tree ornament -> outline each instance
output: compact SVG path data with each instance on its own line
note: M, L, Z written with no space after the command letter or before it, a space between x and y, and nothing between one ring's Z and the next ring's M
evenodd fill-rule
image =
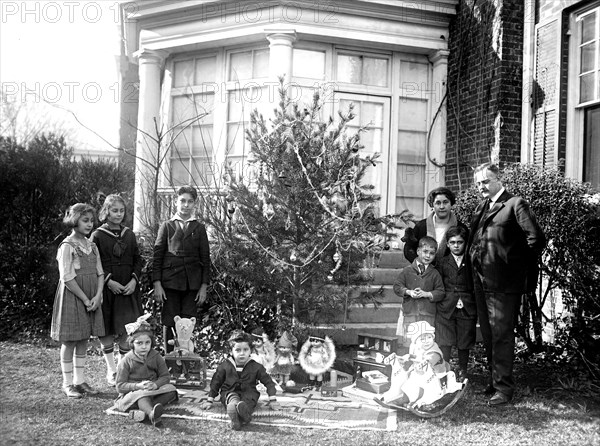
M329 281L333 281L334 277L333 274L329 274L327 277L328 282Z
M275 212L272 204L270 203L268 203L263 209L263 214L265 218L269 221L272 219L275 214Z
M340 255L339 251L336 251L333 256L333 261L337 263L341 258L341 253Z
M297 256L295 250L293 250L290 255L290 261L295 262L297 260Z

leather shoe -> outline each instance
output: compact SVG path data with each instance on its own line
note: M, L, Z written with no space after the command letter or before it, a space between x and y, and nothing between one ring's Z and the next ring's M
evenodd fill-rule
M501 392L496 392L490 399L487 403L491 406L497 406L506 404L510 402L511 401L511 397Z
M162 404L159 403L155 405L154 406L149 416L150 420L154 427L155 426L160 425L162 421L161 418L164 411L164 408Z
M87 393L85 394L95 395L99 393L99 391L93 388L88 384L85 382L74 386L79 393Z
M70 398L80 399L83 396L74 385L66 385L68 386L63 386L62 389L63 393Z

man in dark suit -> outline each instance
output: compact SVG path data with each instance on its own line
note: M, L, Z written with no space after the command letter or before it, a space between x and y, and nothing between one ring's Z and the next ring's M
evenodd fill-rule
M528 270L534 267L546 243L545 237L526 201L507 192L500 181L498 166L489 163L479 166L474 173L474 181L484 200L476 209L471 225L468 250L473 270L474 289L480 326L491 374L490 382L484 393L492 395L489 405L500 405L508 403L512 398L515 388L513 369L515 337L514 330L522 293L526 293Z
M175 326L174 317L178 315L185 318L195 317L197 313L197 306L204 304L210 275L210 259L209 244L205 226L199 222L193 214L197 198L197 191L192 186L183 186L177 191L176 213L170 220L163 222L159 229L153 252L153 265L152 276L154 288L154 297L156 301L163 304L161 316L165 346L167 349L167 341L173 337L171 328Z

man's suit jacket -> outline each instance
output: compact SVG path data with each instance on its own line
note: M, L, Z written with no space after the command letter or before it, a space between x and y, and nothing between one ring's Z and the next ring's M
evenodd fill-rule
M488 199L477 207L472 221L468 247L471 263L475 274L479 273L483 275L484 281L484 287L487 291L509 293L524 293L527 288L527 282L528 272L537 265L537 260L545 246L546 240L543 232L525 200L504 191L491 209L487 211Z
M163 288L186 291L186 289L197 290L204 283L208 284L210 279L210 257L209 244L205 226L195 220L189 222L184 232L177 221L168 220L160 226L154 248L152 281L160 281Z

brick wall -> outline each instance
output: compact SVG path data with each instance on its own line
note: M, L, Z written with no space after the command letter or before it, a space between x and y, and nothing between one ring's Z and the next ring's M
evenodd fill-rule
M449 46L450 52L448 70L446 184L456 191L469 186L472 181L472 169L479 164L492 160L502 163L518 161L520 157L521 110L522 102L522 56L524 8L522 1L498 0L464 0L459 3L456 17L450 25Z

